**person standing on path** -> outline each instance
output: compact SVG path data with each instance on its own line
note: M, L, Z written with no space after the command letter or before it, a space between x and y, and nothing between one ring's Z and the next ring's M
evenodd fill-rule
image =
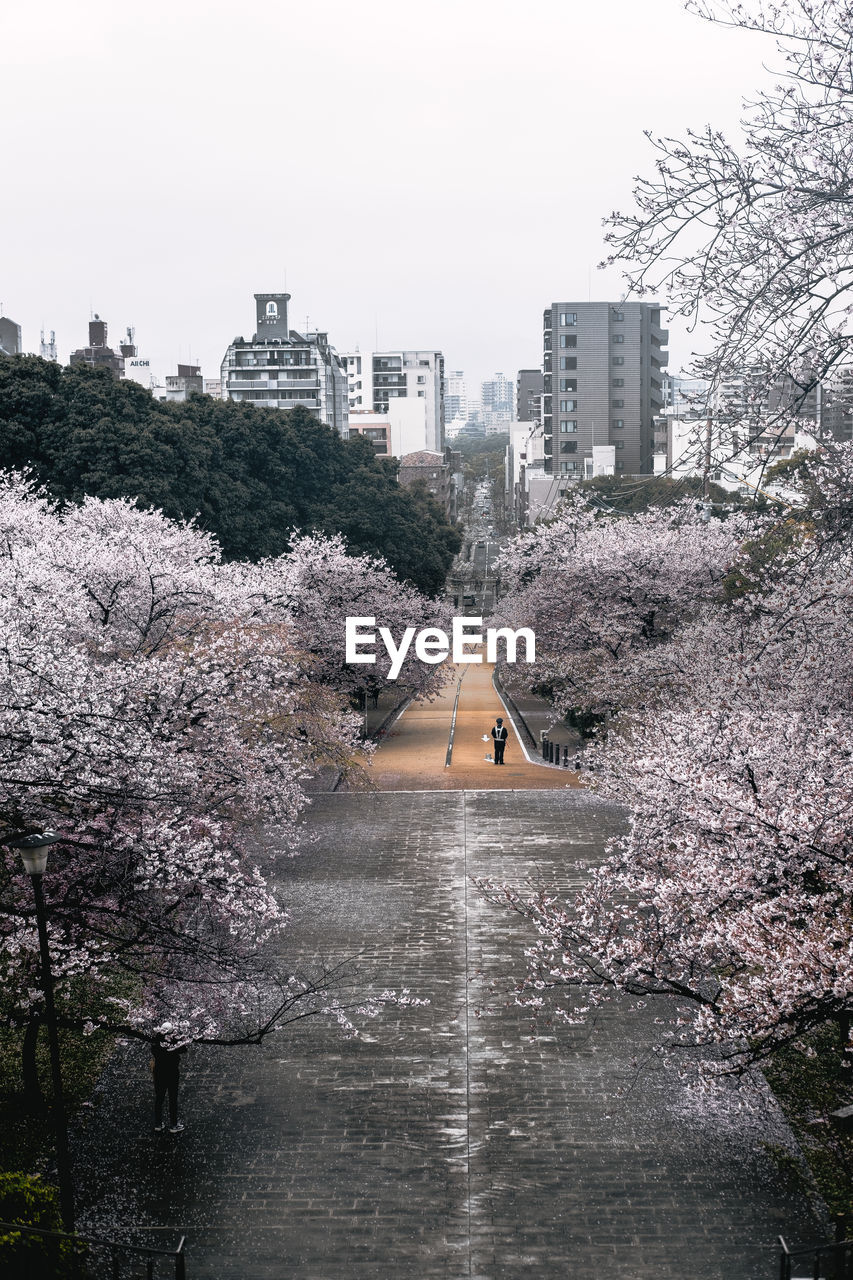
M168 1047L162 1035L157 1035L151 1040L152 1058L152 1068L155 1094L154 1133L164 1132L164 1125L162 1117L163 1106L167 1093L169 1102L169 1130L173 1135L183 1131L184 1125L177 1120L177 1100L180 1071L179 1070L180 1054L187 1052L186 1046L176 1049Z
M494 726L491 731L491 735L494 740L494 761L495 765L504 765L504 753L508 732L501 717L498 717Z

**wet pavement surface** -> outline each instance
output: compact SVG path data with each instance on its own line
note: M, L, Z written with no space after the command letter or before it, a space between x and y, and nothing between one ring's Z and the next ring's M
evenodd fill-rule
M429 1006L386 1009L350 1040L331 1022L310 1019L252 1049L191 1049L183 1072L181 1110L187 1129L178 1137L151 1134L147 1050L130 1044L115 1054L75 1146L86 1228L104 1233L146 1224L166 1248L187 1233L187 1280L331 1280L410 1277L438 1280L592 1277L752 1280L776 1275L775 1236L807 1240L825 1236L806 1203L783 1182L765 1145L789 1140L772 1102L751 1113L700 1105L674 1075L644 1061L657 1032L654 1009L605 1008L590 1024L531 1039L526 1015L490 992L488 982L517 968L527 926L479 897L469 877L487 875L520 884L530 874L569 888L579 874L575 860L596 861L623 818L579 789L549 791L401 792L318 796L312 802L309 824L316 841L280 874L281 889L293 909L292 952L333 961L360 953L361 984L366 989L409 988Z

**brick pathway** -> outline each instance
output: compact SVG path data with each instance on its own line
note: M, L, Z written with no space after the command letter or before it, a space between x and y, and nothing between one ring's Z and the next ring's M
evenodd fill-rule
M530 792L426 792L320 796L313 802L310 825L318 841L282 873L282 888L295 909L291 947L332 960L362 951L363 982L409 988L431 1000L429 1007L386 1011L354 1041L320 1021L306 1022L257 1049L189 1052L181 1105L188 1129L178 1140L150 1135L146 1051L132 1046L115 1057L86 1131L77 1137L76 1159L85 1173L88 1227L140 1220L157 1226L166 1244L178 1227L189 1235L188 1280L399 1280L552 1280L598 1276L632 1280L757 1280L774 1276L773 1243L779 1230L795 1240L824 1235L804 1204L781 1184L762 1143L786 1140L775 1112L745 1119L706 1116L673 1077L632 1067L654 1037L653 1013L608 1009L589 1026L530 1042L519 1011L490 1004L485 981L516 965L524 926L478 898L467 877L486 873L518 882L533 871L569 887L575 859L596 860L621 818L580 790Z

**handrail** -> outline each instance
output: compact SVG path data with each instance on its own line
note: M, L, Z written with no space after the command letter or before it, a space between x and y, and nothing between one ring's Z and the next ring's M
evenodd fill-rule
M175 1280L185 1280L185 1236L181 1235L176 1249L171 1250L145 1245L136 1245L129 1242L73 1234L58 1230L41 1228L22 1223L12 1223L0 1221L0 1232L25 1232L43 1237L76 1244L92 1245L112 1250L114 1262L116 1252L120 1250L152 1259L156 1256L171 1258L175 1263Z
M814 1280L820 1280L821 1262L826 1255L836 1254L840 1251L853 1251L853 1239L844 1240L817 1245L802 1247L794 1250L790 1249L783 1237L779 1235L778 1239L781 1250L780 1260L779 1280L792 1280L792 1267L795 1259L812 1259ZM853 1267L847 1267L848 1258L841 1252L842 1269L835 1280L845 1280L849 1276L853 1276Z

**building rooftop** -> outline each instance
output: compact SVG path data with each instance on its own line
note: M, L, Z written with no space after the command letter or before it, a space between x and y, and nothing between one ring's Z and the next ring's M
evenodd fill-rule
M433 466L440 465L444 460L444 455L440 452L425 450L420 450L404 455L400 460L401 466Z

